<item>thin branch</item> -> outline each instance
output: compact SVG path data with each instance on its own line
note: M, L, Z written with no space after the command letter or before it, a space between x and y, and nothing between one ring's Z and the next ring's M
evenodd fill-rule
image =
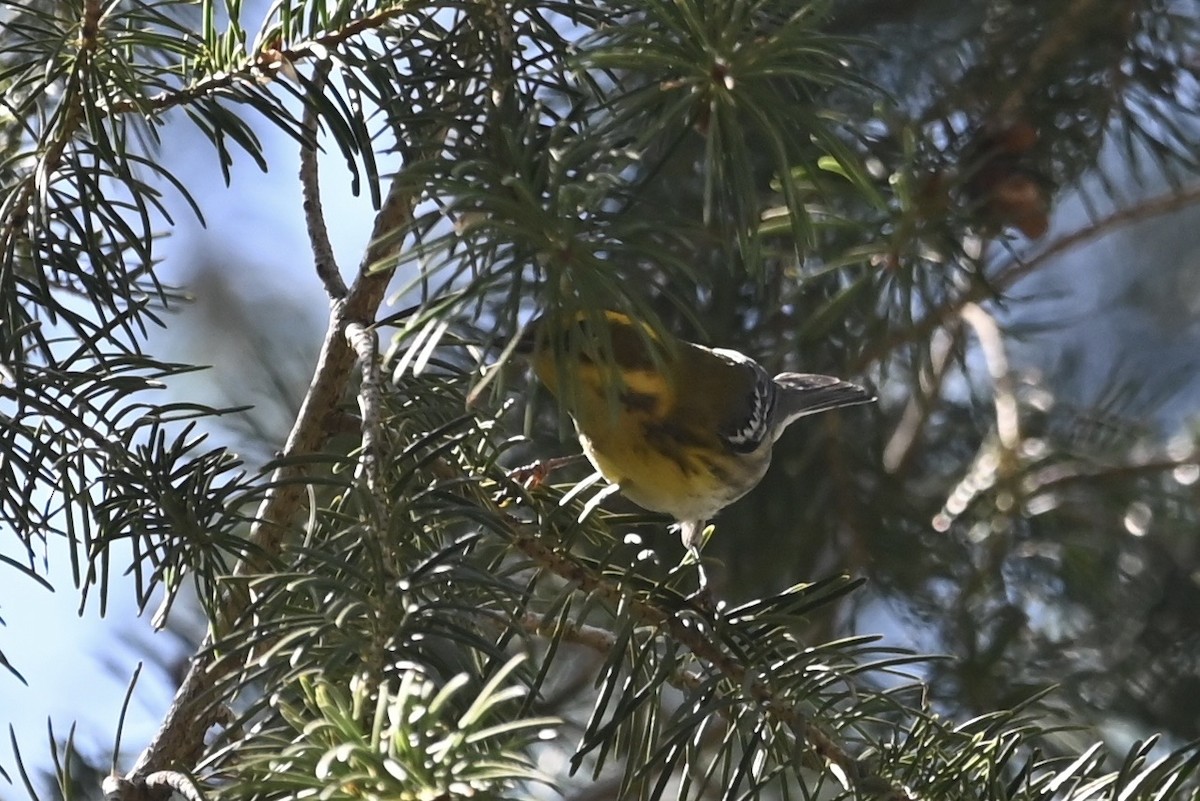
M870 366L882 361L905 345L928 338L938 329L957 319L963 307L970 303L985 302L994 292L1009 289L1018 281L1044 266L1054 257L1079 245L1105 237L1120 228L1158 216L1179 211L1200 200L1200 184L1148 200L1130 208L1121 210L1060 237L1038 254L1025 261L1014 259L998 269L997 273L985 285L981 282L974 283L960 295L949 299L929 312L920 320L865 351L852 368L854 372L865 372Z
M185 774L173 771L157 771L136 782L116 775L110 775L104 778L102 786L106 801L150 801L176 794L188 801L205 801L204 796L191 778Z
M519 627L528 633L548 637L558 637L565 641L585 646L605 656L616 646L617 637L610 631L601 627L583 624L576 624L556 619L549 619L542 615L531 613L527 613L516 621Z
M250 55L242 65L236 69L215 74L180 90L160 93L151 97L131 98L114 102L101 110L108 114L145 113L165 110L203 98L240 84L258 86L262 71L263 58L256 53ZM271 61L275 64L295 64L312 58L326 59L329 52L359 34L382 27L392 19L412 12L411 5L402 3L347 23L336 30L299 43L288 49L282 49L272 55Z
M392 274L391 266L373 271L372 267L392 261L398 256L401 240L393 234L410 220L415 199L405 181L396 177L376 218L369 247L360 265L359 275L343 301L334 304L329 325L313 378L283 452L284 457L311 454L318 450L328 436L326 422L335 411L344 395L347 381L355 362L355 355L345 337L346 326L352 322L368 324L382 302ZM304 469L294 464L277 468L269 483L271 487L260 506L250 537L268 557L278 554L281 539L306 494L303 479ZM258 566L241 563L248 568Z
M617 643L616 635L611 631L598 626L574 623L533 613L527 613L515 622L523 630L529 633L545 637L558 638L564 641L584 646L599 654L608 656ZM681 690L697 690L703 683L703 677L696 673L679 668L667 675L666 681ZM722 708L717 711L723 718L730 719L729 710ZM495 621L499 626L502 621Z
M161 794L172 793L180 796L187 801L205 801L204 796L190 777L182 773L171 771L158 771L147 776L145 780L146 786L149 790Z
M1076 481L1090 481L1132 478L1173 471L1186 467L1200 469L1200 452L1191 452L1181 457L1105 466L1086 466L1078 464L1058 464L1036 470L1025 479L1026 491L1029 495L1045 492Z
M1068 234L1062 236L1042 251L1027 261L1014 259L1001 268L994 284L996 288L1008 288L1018 280L1042 267L1052 258L1076 246L1094 240L1103 238L1119 228L1162 215L1177 212L1200 200L1200 183L1146 200L1132 207L1120 210ZM980 300L985 297L986 290L981 289L973 300Z
M302 188L303 204L306 226L314 258L315 269L330 299L336 301L345 297L347 290L335 258L324 215L319 185L318 144L319 128L316 100L305 105L302 123L305 136L300 148L300 160L299 177ZM309 92L315 96L323 93L331 66L331 60L327 59L320 62L315 69Z

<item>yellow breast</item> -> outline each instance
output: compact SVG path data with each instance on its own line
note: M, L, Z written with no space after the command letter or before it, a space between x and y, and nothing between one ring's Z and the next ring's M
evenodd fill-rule
M587 457L604 478L619 487L622 495L643 508L668 514L678 520L704 520L713 516L722 508L743 495L759 481L766 467L754 473L752 481L734 482L725 467L716 460L698 454L679 451L672 453L651 444L648 436L603 437L598 440L588 436L583 429L579 429L579 440Z
M573 415L582 448L596 469L628 499L648 510L666 513L680 520L705 520L758 484L769 465L769 448L761 454L732 454L702 420L680 419L668 405L673 394L660 391L658 376L635 373L625 376L625 388L613 401L583 386Z

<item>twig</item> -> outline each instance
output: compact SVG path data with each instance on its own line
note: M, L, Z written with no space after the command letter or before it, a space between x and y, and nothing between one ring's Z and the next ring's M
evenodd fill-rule
M172 108L241 84L257 86L261 62L259 54L254 53L237 69L215 74L180 90L164 92L150 97L129 98L112 103L100 110L111 115L127 113L147 113ZM341 25L336 30L300 43L288 49L282 49L272 55L277 62L294 64L312 58L325 59L329 52L348 40L366 31L381 27L394 18L413 12L410 5L402 3Z
M1011 466L1020 445L1019 416L1018 404L1001 333L995 319L977 304L969 303L962 308L961 316L975 331L992 381L996 416L997 434L1002 452L1002 468L1006 461Z
M188 801L204 801L204 797L192 779L185 774L173 771L157 771L135 782L125 778L110 775L104 779L101 785L107 801L150 801L176 794Z
M617 637L612 631L598 626L572 622L528 612L515 620L495 614L484 615L484 622L499 631L506 631L513 623L527 634L556 639L585 647L602 656L608 656L617 644ZM703 677L696 673L679 668L667 675L666 681L676 687L685 690L696 690L703 684ZM720 709L716 713L729 720L729 712L725 709Z
M1200 183L1146 200L1132 207L1120 210L1068 234L1062 236L1044 250L1027 261L1013 260L1000 269L994 285L998 288L1007 288L1020 279L1040 268L1052 257L1091 240L1103 238L1118 228L1161 215L1176 212L1200 200ZM975 300L982 299L986 294L986 289L980 289Z
M1008 289L1018 281L1045 265L1052 257L1089 241L1103 238L1118 228L1161 215L1178 211L1200 200L1200 184L1145 201L1133 207L1118 211L1061 237L1030 259L1023 261L1015 259L1000 268L986 286L982 282L974 283L961 294L948 300L928 313L919 321L864 352L854 365L853 372L861 373L909 343L927 338L937 329L958 318L963 307L970 303L983 302L995 292Z
M303 208L307 230L314 258L315 271L322 282L330 299L336 301L345 297L347 289L335 259L324 216L319 186L318 145L319 130L316 97L323 92L331 66L329 59L320 62L315 69L310 89L311 100L305 105L302 124L305 136L300 148L299 178L302 186Z
M609 630L596 626L572 623L555 619L548 619L544 616L533 613L526 613L517 622L522 629L529 633L549 637L558 637L565 641L585 646L598 653L607 655L616 644L617 640L614 634Z

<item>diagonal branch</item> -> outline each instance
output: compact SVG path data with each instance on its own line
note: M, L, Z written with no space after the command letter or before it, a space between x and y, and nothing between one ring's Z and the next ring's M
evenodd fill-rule
M752 674L745 665L683 618L641 598L628 598L620 589L561 552L547 545L536 528L528 530L513 521L508 532L514 545L537 564L565 579L583 593L601 598L615 608L619 606L644 625L660 629L753 698L764 712L789 728L846 781L863 791L869 791L885 801L907 801L911 796L907 790L872 772L869 767L848 752L836 738L811 723L806 715L789 702L778 697L770 685ZM592 647L603 646L596 632L579 630L577 642L585 635Z
M318 452L329 435L328 420L343 397L356 359L345 334L352 323L367 323L382 303L403 238L395 233L409 222L416 200L416 190L398 175L376 217L371 242L364 256L358 277L343 299L334 301L325 340L306 396L281 456L283 463L273 471L250 533L248 554L233 571L235 579L266 568L277 555L306 494L305 469L292 458ZM158 732L125 778L109 777L103 785L108 798L128 801L165 798L161 785L147 785L147 777L159 771L191 768L202 753L206 731L219 720L221 710L212 697L212 690L233 668L231 660L213 661L214 634L210 632L196 655ZM243 593L231 592L223 600L211 629L218 632L239 616L249 601Z
M409 222L416 199L409 184L397 176L377 216L369 247L360 266L359 275L343 301L334 302L329 325L313 378L283 452L284 457L315 453L327 439L328 431L325 424L343 397L356 357L346 338L346 326L351 323L369 323L382 302L393 271L391 264L382 270L376 266L396 259L402 239L394 234ZM288 465L276 469L269 483L271 487L258 511L250 539L269 557L278 553L281 537L297 511L306 491L302 483L303 467Z
M383 384L378 361L378 338L374 329L357 322L351 322L346 326L345 335L356 354L361 374L361 380L358 398L362 422L361 429L361 452L359 472L365 476L367 486L381 510L386 500L381 493L380 473L383 463L380 434L382 426Z
M148 97L129 98L111 103L103 111L110 115L133 113L145 114L170 109L239 85L258 86L263 69L264 59L260 53L250 54L239 68L214 74L180 90L164 92ZM336 29L271 54L271 64L293 64L311 59L326 59L331 50L362 33L382 27L393 19L412 12L410 4L398 3L397 5L381 9L340 26Z

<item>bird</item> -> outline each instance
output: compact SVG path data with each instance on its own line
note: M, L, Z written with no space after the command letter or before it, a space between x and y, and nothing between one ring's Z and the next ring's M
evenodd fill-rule
M584 454L608 486L590 501L585 513L615 491L644 509L669 515L677 521L683 547L698 567L701 592L708 591L699 551L707 521L758 485L770 466L773 446L788 426L799 418L829 410L872 402L876 396L857 384L827 375L786 372L772 376L760 363L736 350L704 346L663 334L621 312L609 310L538 318L527 328L534 373L571 416Z

